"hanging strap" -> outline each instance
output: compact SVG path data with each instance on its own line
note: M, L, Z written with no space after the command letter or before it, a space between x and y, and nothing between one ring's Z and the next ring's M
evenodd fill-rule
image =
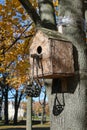
M54 105L60 105L65 106L64 96L64 92L62 95L63 103L62 105L58 99L57 94L58 93L56 93L54 101Z
M43 71L42 60L41 61L42 57L42 53L41 55L33 54L31 56L33 59L33 63L32 76L32 82L34 79L38 84L39 82L39 84L42 88L42 86L40 82L38 76L38 69L41 68L42 75L43 75ZM36 63L36 74L37 78L35 80L34 78L34 73L35 69L34 71L35 67L35 61Z
M35 69L34 64L35 60L36 62L36 74L38 78L38 68L41 68L42 69L41 61L42 57L42 55L32 54L31 56L33 59L33 71L32 76L34 76L34 67Z
M60 104L61 106L61 104L58 99L57 94L58 93L56 93L54 101L54 105L56 105L57 102L59 106Z
M57 93L56 93L54 102L53 111L54 116L58 116L60 113L61 115L61 113L64 109L65 104L64 99L64 94L62 94L63 98L63 104L60 103L57 96Z

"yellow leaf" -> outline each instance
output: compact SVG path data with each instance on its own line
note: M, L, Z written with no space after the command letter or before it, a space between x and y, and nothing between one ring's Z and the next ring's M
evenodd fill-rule
M2 10L2 5L0 3L0 10Z
M26 19L25 15L22 15L22 19L25 20L26 20Z
M0 73L2 73L6 70L4 68L0 67Z

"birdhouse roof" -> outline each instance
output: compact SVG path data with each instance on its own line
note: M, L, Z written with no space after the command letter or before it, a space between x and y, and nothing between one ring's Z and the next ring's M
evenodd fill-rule
M42 31L45 35L48 35L46 36L50 39L58 40L67 41L71 42L63 35L65 34L62 34L56 31L44 28L37 28L37 32L38 30Z

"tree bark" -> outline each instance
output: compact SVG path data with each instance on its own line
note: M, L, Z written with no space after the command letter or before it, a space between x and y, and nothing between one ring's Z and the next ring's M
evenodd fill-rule
M59 13L60 16L64 17L64 16L69 18L74 21L70 24L63 26L63 34L67 37L69 41L71 41L75 49L75 54L74 52L75 58L74 56L76 67L76 72L74 78L73 76L71 81L69 81L70 83L68 92L64 94L65 102L65 106L64 110L60 115L55 117L51 112L51 130L55 129L56 130L86 130L87 128L87 102L87 88L86 90L87 84L87 74L86 76L87 68L87 46L84 39L85 39L85 35L84 30L82 26L82 23L84 19L83 10L83 1L81 0L72 0L74 1L68 0L61 0L59 4L60 4ZM54 100L51 94L50 87L49 88L50 103L50 107L54 105L52 104ZM69 90L73 88L75 88L75 90L72 94ZM58 95L60 99L61 94L58 94ZM76 22L77 20L78 22L78 23ZM52 113L52 108L51 111ZM77 66L78 64L78 68Z

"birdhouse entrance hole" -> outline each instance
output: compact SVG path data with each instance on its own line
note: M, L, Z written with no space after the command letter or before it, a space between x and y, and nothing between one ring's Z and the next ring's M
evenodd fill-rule
M37 48L37 53L40 54L41 54L42 50L42 48L43 47L39 46Z

